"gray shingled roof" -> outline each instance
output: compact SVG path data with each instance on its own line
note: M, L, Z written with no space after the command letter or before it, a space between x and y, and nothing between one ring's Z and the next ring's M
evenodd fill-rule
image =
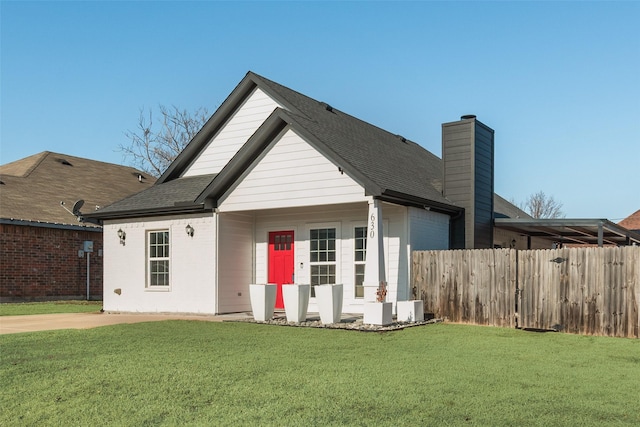
M149 211L155 212L164 210L169 211L174 209L178 210L182 210L196 207L194 201L199 196L202 191L214 178L215 174L204 175L180 178L166 182L160 185L156 185L142 192L133 195L104 208L100 209L94 216L109 215L115 213L120 213L124 212L137 213Z
M383 191L388 191L440 203L454 205L441 194L442 160L414 142L405 139L398 135L386 131L308 97L260 76L253 75L271 93L276 95L284 105L294 109L293 113L300 111L301 115L290 114L295 123L314 136L342 161L344 169L348 171L348 166L369 178Z
M285 120L293 128L302 134L314 147L343 168L348 175L360 182L368 194L376 196L387 196L399 201L430 204L453 210L461 209L442 195L442 160L416 143L379 128L254 73L249 72L202 129L152 188L99 211L95 216L113 217L116 213L141 213L147 211L156 213L165 210L175 210L177 206L203 207L202 200L206 197L216 198L222 194L216 192L229 186L216 186L219 181L237 179L239 170L248 165L258 157L247 151L265 149L266 144L248 144L233 158L215 180L215 175L187 178L179 178L216 132L222 127L232 111L258 86L284 106L285 110L276 109L272 120ZM512 205L496 196L496 209L515 212ZM258 130L251 139L262 138L271 133Z

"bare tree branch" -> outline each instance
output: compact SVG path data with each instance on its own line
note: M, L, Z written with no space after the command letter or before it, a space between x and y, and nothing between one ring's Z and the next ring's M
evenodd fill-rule
M156 177L160 176L197 133L210 117L206 108L201 107L191 113L186 110L181 110L174 106L169 108L159 104L158 109L162 117L160 123L154 126L153 114L152 109L146 112L144 108L140 109L139 119L135 130L128 130L124 133L131 143L126 145L119 144L119 149L123 154L123 158L129 158L132 165Z
M565 216L561 209L563 205L552 197L554 196L547 196L544 192L540 191L531 195L530 195L524 205L524 209L534 218L563 218Z

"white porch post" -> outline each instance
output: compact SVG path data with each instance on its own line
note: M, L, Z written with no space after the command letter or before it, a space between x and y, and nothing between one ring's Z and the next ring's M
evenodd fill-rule
M364 302L375 302L377 297L376 293L382 282L386 288L385 261L383 239L382 212L381 202L377 199L372 199L369 201L366 252L365 271L363 284L364 288Z

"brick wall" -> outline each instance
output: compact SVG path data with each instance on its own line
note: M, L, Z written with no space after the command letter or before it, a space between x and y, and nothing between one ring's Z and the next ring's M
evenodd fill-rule
M87 254L80 258L78 252L83 249L83 242L88 240L94 242L94 252L90 254L90 300L102 299L103 279L102 232L57 228L36 227L24 225L0 224L0 301L52 300L57 299L86 299L87 267Z

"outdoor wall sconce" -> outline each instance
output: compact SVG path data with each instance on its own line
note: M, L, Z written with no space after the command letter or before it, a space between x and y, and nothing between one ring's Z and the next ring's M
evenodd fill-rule
M193 237L195 229L194 231L194 229L189 223L185 228L186 233L191 237Z
M120 240L120 244L125 246L126 232L121 229L120 228L117 232L117 234Z

